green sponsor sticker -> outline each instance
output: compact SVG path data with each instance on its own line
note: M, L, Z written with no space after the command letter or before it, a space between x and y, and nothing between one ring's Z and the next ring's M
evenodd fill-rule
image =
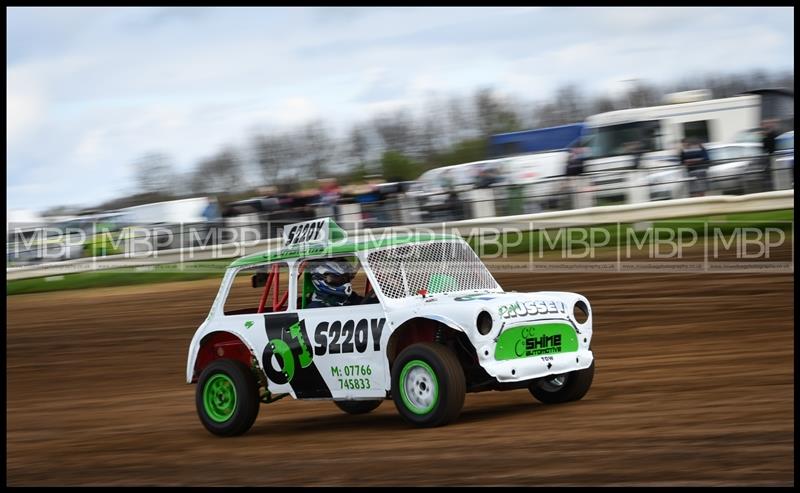
M495 360L507 360L534 356L574 352L578 350L578 341L576 333L570 325L563 323L549 323L547 324L527 325L510 328L504 331L498 339L495 354Z

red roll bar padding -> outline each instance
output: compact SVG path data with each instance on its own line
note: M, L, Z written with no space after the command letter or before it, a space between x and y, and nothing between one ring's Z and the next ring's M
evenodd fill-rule
M366 280L364 292L364 297L367 297L372 290L372 287L370 282L368 278Z
M273 311L284 311L279 309L288 301L289 291L287 290L283 295L281 298L279 303L275 306L273 306Z
M272 308L273 312L282 311L280 308L287 304L289 293L288 289L281 297L279 291L280 273L278 264L273 264L270 271L267 281L258 306L257 313L263 313L270 291L274 288L273 292ZM298 276L302 276L305 266L305 262L298 268Z
M279 276L280 274L278 268L278 264L274 264L273 267L274 273L274 277L273 282L274 280L273 303L273 313L280 306L279 301Z
M271 269L261 298L258 306L257 313L263 313L270 290L276 273L278 265L274 264ZM277 292L277 284L276 286L276 294Z

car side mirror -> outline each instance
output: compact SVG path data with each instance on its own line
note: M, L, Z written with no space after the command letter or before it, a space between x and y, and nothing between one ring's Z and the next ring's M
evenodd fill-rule
M260 273L262 272L254 274L251 278L251 284L253 288L263 287L266 285L268 277L266 273Z

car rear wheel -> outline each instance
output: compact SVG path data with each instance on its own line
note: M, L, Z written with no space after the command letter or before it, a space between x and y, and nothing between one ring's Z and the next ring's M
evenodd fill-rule
M392 369L392 397L401 416L412 424L422 427L432 427L444 425L455 420L459 415L464 403L466 388L464 372L455 354L448 348L440 344L432 343L416 343L403 350L394 362Z
M260 403L258 393L258 384L255 376L242 362L228 359L220 359L212 362L204 369L199 378L196 391L196 405L199 418L207 430L213 434L220 436L233 436L242 434L249 430L257 417Z
M557 375L552 375L536 381L529 386L529 390L536 399L545 404L553 404L579 400L585 396L592 384L594 372L594 360L591 365L585 369Z
M337 407L346 413L355 415L368 413L380 406L383 400L363 400L359 401L334 401Z

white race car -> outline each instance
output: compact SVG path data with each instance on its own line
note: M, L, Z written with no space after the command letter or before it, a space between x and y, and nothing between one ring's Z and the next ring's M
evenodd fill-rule
M466 242L458 235L415 234L351 239L328 218L291 225L284 229L284 245L280 250L250 255L234 261L228 268L207 319L197 330L190 344L186 372L187 383L197 383L196 406L201 422L213 434L224 436L243 434L254 424L261 403L270 403L288 395L298 399L331 399L341 410L353 414L371 412L387 399L392 399L402 417L415 426L440 426L457 419L467 392L527 388L541 403L557 403L582 399L593 380L592 315L589 300L578 294L563 292L505 292ZM313 308L312 266L330 259L348 258L363 277L364 293L358 304ZM352 286L361 287L357 275Z

